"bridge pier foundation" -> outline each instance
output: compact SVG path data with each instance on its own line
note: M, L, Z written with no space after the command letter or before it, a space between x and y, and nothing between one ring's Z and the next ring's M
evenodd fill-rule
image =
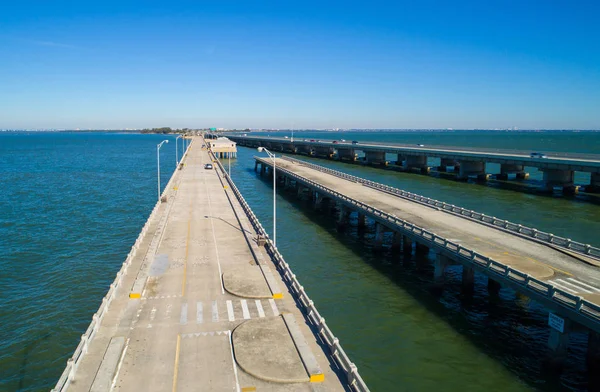
M371 151L366 151L365 154L365 159L367 164L374 165L386 165L387 163L385 156L385 152Z
M590 372L597 372L600 368L600 333L590 330L588 337L588 346L586 358L587 365Z
M407 155L405 163L405 169L412 171L417 170L424 174L429 173L430 169L427 165L427 157L422 155Z
M548 340L548 349L545 364L548 368L553 369L560 370L566 359L571 329L571 321L564 317L564 322L563 333L551 327L550 328L550 334Z
M457 179L462 180L468 180L469 176L476 175L478 181L485 181L490 177L485 171L485 162L481 161L460 161L460 166L459 173Z
M344 230L347 225L349 220L349 216L351 211L345 205L341 204L339 206L339 213L337 221L337 228L340 230Z
M446 268L449 263L449 260L447 256L437 253L434 263L433 287L436 291L442 291L445 280L445 272Z
M402 243L402 234L399 232L395 231L393 234L392 247L391 245L392 251L397 252L401 249Z
M462 291L465 293L469 294L474 292L474 286L475 282L474 278L475 276L473 267L463 266L462 273Z
M358 228L364 228L366 225L366 219L365 214L359 212L358 215Z
M453 167L456 166L456 161L453 159L445 158L441 158L440 161L440 166L437 168L439 172L446 172L448 171L448 167L451 166Z
M525 173L523 165L507 164L501 164L501 173L496 175L496 178L500 180L508 180L508 174L515 173L517 179L525 179L529 177L529 173Z
M402 249L404 254L406 255L410 255L412 252L412 242L410 238L408 236L404 235L402 237Z
M337 159L343 161L352 161L352 162L356 161L356 154L354 150L355 149L346 149L338 148L337 151Z
M260 172L261 176L264 176L266 173L266 165L262 164L261 163L261 168Z
M585 191L588 192L592 193L596 193L600 192L600 172L596 172L598 173L591 173L591 177L589 185L585 187Z
M405 156L401 154L397 154L397 159L396 164L400 166L403 166L404 162L406 159L406 157Z
M564 194L574 194L578 192L578 188L574 184L574 171L569 170L543 169L543 180L542 191L547 192L553 193L554 187L561 187Z
M490 278L488 278L488 286L487 284L488 292L492 295L496 295L499 293L501 286L499 282L494 280Z

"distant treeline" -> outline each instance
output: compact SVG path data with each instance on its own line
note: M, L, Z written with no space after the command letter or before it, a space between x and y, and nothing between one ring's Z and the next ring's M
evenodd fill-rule
M181 130L173 130L172 128L168 127L163 127L159 128L145 129L141 130L141 133L151 133L166 134L179 132L183 131L187 131L190 129L186 128L185 128Z

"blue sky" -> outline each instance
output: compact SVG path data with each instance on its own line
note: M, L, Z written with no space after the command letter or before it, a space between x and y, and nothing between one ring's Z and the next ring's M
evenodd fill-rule
M0 3L0 128L128 128L170 126L174 127L359 128L493 128L600 129L600 1L399 1L389 2L237 1L144 2L22 1Z

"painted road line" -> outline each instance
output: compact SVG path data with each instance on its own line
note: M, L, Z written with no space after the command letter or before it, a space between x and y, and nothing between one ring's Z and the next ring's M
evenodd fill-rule
M187 317L188 309L188 305L187 303L183 303L181 307L180 322L180 324L185 325L187 324Z
M213 322L217 322L219 321L219 317L218 310L217 301L212 301L212 320Z
M231 331L228 331L228 333L231 357L232 360L235 379L235 388L236 392L240 392L240 387L238 378L237 365L234 354L233 347Z
M580 286L570 282L566 281L562 279L557 279L554 281L561 283L559 284L563 284L573 287L579 291L582 291L586 293L592 293L592 291L590 291Z
M263 309L262 304L260 300L255 300L256 306L258 313L259 317L261 318L265 317L265 314Z
M199 324L203 323L203 307L202 302L197 302L197 306L196 319L197 324Z
M578 284L579 285L587 288L594 291L599 292L600 292L600 289L599 289L595 287L578 280L571 278L567 278L567 280L571 281Z
M174 371L172 389L173 392L176 392L177 388L178 371L179 361L180 346L181 340L181 336L177 334L176 351L175 356Z
M242 310L244 320L245 319L250 319L250 315L246 300L241 300Z
M231 300L227 300L226 303L227 308L228 316L229 321L235 321L235 317L233 308L232 301Z
M574 294L576 293L576 291L564 286L559 284L554 281L551 281L552 285L553 285L562 289L566 291L570 292Z
M166 319L170 319L170 316L172 308L172 304L167 304L166 311Z
M269 299L269 302L274 316L279 316L279 312L276 304L274 299Z

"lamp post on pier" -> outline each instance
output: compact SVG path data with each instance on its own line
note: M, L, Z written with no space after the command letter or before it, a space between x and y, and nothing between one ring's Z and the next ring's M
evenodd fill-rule
M276 249L276 184L277 180L276 173L276 156L264 147L258 147L258 152L266 152L273 161L273 244Z
M160 201L161 192L159 191L161 190L160 183L160 149L164 143L168 143L169 141L167 140L165 140L163 141L157 145L157 170L158 194L158 201Z
M184 135L178 135L175 141L176 147L176 166L180 165L179 164L178 155L178 144L177 140L184 137L182 136ZM185 150L182 145L183 152L182 150L182 156L185 152Z

